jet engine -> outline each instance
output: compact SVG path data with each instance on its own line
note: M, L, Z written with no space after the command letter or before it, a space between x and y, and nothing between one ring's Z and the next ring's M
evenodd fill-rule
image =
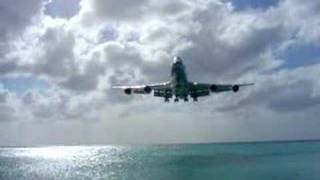
M218 88L217 87L215 84L211 84L213 85L210 85L209 89L213 92L216 92Z
M152 90L153 89L149 86L144 86L146 87L136 88L128 88L124 89L124 93L128 95L131 95L132 93L137 94L150 94Z
M124 88L124 93L128 95L131 95L132 93L132 89L130 88L126 88L125 90Z
M239 85L236 85L232 86L233 93L234 92L238 92L239 90Z
M145 86L144 89L143 89L146 94L150 94L152 90L153 89L149 86Z

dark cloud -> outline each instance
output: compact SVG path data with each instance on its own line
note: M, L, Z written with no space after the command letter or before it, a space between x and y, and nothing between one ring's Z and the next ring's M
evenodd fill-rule
M149 0L138 0L134 1L128 0L109 0L105 1L93 0L94 1L89 1L89 2L94 10L95 15L99 18L103 19L116 20L124 20L141 18L144 14L145 9L147 4L148 4Z
M86 5L90 6L89 10L84 8L82 20L84 20L84 24L88 24L93 23L88 21L94 21L102 23L106 21L111 22L122 22L126 23L131 22L137 22L152 18L169 18L191 10L192 9L191 4L189 1L178 0L174 1L165 0L161 1L151 0L138 0L134 1L126 0L111 0L103 1L95 0L91 1L87 0L83 0L81 5L86 6Z
M18 65L17 66L16 62L12 61L3 61L1 62L0 60L0 74L6 74L12 72L13 72L17 69Z
M35 101L35 99L34 95L35 97L34 93L29 91L30 92L27 92L23 95L21 99L22 99L22 103L28 106L32 105Z
M31 0L27 1L11 0L2 0L0 6L0 39L1 41L5 41L10 37L14 37L18 34L22 32L24 28L30 24L33 17L39 13L43 2L42 0Z
M308 108L319 107L320 103L320 96L313 95L314 83L315 82L309 81L300 81L290 85L285 85L285 83L282 87L271 89L268 91L269 95L265 94L266 99L268 108L269 108L276 111L287 112L295 112L299 111L301 112ZM272 92L271 96L270 92Z
M168 0L165 0L161 1L154 1L154 3L152 4L150 9L153 9L153 11L158 11L159 14L162 14L168 16L178 14L182 12L183 12L187 11L191 9L190 4L188 4L188 1L179 0L173 1ZM148 12L151 13L152 11Z
M67 31L62 27L58 27L54 28L48 28L45 33L41 38L39 44L42 51L40 56L34 67L34 71L42 74L47 74L53 77L65 77L74 72L76 68L75 65L75 61L73 51L75 41L72 33Z
M61 82L61 86L68 89L80 91L85 91L96 90L98 83L98 77L104 73L106 69L106 65L102 63L99 63L93 60L92 60L88 62L88 64L85 69L85 72L71 75L66 81Z
M1 123L4 122L16 121L17 120L16 109L9 104L10 100L11 93L9 91L5 90L0 90L0 121Z
M19 1L20 0L2 0L0 4L0 63L0 74L6 74L15 71L17 68L16 59L12 60L9 60L5 57L7 53L11 51L11 41L20 37L24 31L32 22L35 17L40 14L43 1L41 0Z
M225 112L239 111L246 109L251 109L253 112L255 108L262 108L267 111L270 111L274 113L287 114L299 113L305 115L306 118L310 116L305 112L309 110L320 106L320 96L315 93L315 88L319 85L317 81L314 81L314 69L307 67L297 71L286 74L285 71L276 74L272 76L265 76L260 79L253 88L250 94L243 97L237 98L230 102L230 101L225 104L217 109L218 111ZM301 72L306 71L310 73L308 76L302 78L298 76ZM290 79L290 77L296 77L296 79ZM260 115L263 117L264 113Z
M195 34L191 34L188 38L192 45L191 47L186 49L181 52L182 56L191 60L186 61L196 75L196 80L207 79L203 76L209 76L215 78L228 77L228 79L234 79L252 70L263 69L266 67L261 66L261 56L276 45L281 43L285 38L285 29L281 26L278 25L261 27L256 21L265 21L262 19L258 19L260 14L250 14L245 15L227 11L220 12L221 8L213 15L211 9L217 9L217 4L212 3L207 10L201 11L198 15L194 17L194 21L201 22L201 30ZM257 19L255 22L248 18L242 18L242 16L252 16ZM272 59L268 59L269 63L272 64ZM226 15L215 15L220 13ZM215 19L220 16L220 20Z
M1 122L11 121L15 121L17 117L16 117L15 113L16 113L15 109L7 105L1 104L0 105L0 112Z
M8 99L9 92L5 91L1 92L0 93L0 104L8 102L7 101L7 97Z

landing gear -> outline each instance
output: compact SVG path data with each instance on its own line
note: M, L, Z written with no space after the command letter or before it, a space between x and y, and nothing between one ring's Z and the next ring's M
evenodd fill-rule
M167 103L169 103L170 102L168 97L165 97L164 101Z
M180 99L176 98L175 97L174 102L179 102L179 100Z
M185 97L184 100L184 102L188 102L189 101L188 97Z
M195 95L193 98L194 103L195 102L199 101L198 100L198 99Z

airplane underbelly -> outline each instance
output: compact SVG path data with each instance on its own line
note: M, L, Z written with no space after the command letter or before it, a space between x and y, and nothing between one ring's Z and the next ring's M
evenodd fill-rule
M188 88L186 86L182 85L177 85L174 90L174 93L176 97L180 97L183 98L187 96L188 96L189 92L188 94Z

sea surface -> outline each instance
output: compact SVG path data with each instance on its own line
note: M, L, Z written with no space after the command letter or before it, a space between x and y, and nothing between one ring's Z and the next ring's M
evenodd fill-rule
M17 148L7 147L0 148L0 179L7 180L32 179L32 180L61 179L102 179L141 180L148 179L152 180L165 179L181 179L183 180L194 179L200 180L205 179L242 179L246 180L257 179L270 179L274 180L281 179L296 180L305 179L320 180L320 142L313 141L311 142L244 143L216 144L161 145L108 146L65 146L43 147L21 147Z

